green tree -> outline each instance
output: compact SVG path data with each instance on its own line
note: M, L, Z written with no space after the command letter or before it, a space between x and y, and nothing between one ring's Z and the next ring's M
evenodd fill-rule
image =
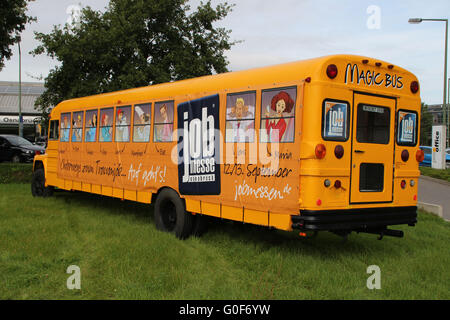
M420 130L420 145L430 146L431 144L431 137L432 125L433 121L432 116L428 109L427 105L423 102L421 105L421 109Z
M189 7L186 0L111 0L104 12L95 11L88 7L82 9L78 23L61 27L56 25L50 34L36 33L36 38L42 43L30 53L34 55L45 54L59 61L59 65L51 70L45 81L46 90L37 101L36 105L45 114L49 108L66 99L189 78L216 73L226 72L228 63L224 53L237 42L230 41L230 30L212 26L216 22L222 20L232 9L232 5L225 3L212 7L210 1L200 4L195 11Z
M20 33L25 29L25 25L30 22L37 19L26 15L27 3L35 0L2 0L0 8L0 70L3 70L5 59L9 60L11 58L12 54L11 46L21 41Z

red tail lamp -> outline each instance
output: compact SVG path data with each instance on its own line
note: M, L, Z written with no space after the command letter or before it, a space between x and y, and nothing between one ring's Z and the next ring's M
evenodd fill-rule
M419 83L416 81L412 81L410 87L412 93L414 94L418 92L419 88Z
M424 159L424 151L420 149L418 151L417 149L416 155L416 159L419 163L423 161Z
M401 183L401 188L404 189L405 189L406 185L406 181L404 180L402 180Z
M329 64L326 71L328 77L331 79L333 79L337 76L338 72L337 66L334 64Z
M336 158L340 159L342 158L344 154L344 150L343 146L339 145L337 145L334 150L334 155L335 153Z
M408 161L409 157L409 152L407 150L403 150L401 154L401 158L404 162Z
M40 151L36 151L35 154L36 155L40 155L42 153Z
M325 157L326 153L326 149L325 145L321 144L317 144L315 148L315 155L317 159L323 159Z
M334 184L334 187L337 189L341 188L342 184L341 186L341 181L340 180L336 180Z

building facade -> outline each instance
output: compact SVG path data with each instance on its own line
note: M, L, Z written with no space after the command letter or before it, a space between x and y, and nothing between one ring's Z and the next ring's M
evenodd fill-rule
M41 114L35 108L35 102L39 96L43 93L45 89L43 83L26 82L22 82L21 87L21 108L23 128L23 137L33 142L39 139L46 132L42 132L40 124L41 118ZM19 82L12 82L0 81L0 134L19 134Z

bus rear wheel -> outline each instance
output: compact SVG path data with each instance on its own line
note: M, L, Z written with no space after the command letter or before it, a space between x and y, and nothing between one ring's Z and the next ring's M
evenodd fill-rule
M45 174L44 169L40 168L35 170L32 177L31 188L32 195L35 197L48 197L52 195L53 193L53 187L49 186L45 187Z
M163 189L158 195L155 203L154 214L155 224L158 230L174 233L177 238L182 239L188 238L192 234L193 217L190 213L186 211L184 203L177 193L171 189Z

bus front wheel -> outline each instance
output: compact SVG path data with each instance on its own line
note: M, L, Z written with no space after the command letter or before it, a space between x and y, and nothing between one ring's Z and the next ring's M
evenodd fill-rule
M49 186L45 187L45 173L43 169L39 168L34 171L32 178L31 187L32 195L35 197L48 197L52 195L53 193L53 187Z
M158 195L155 202L154 215L155 224L158 230L174 233L178 239L186 239L192 234L193 217L190 213L186 211L184 203L177 193L171 189L163 189Z

